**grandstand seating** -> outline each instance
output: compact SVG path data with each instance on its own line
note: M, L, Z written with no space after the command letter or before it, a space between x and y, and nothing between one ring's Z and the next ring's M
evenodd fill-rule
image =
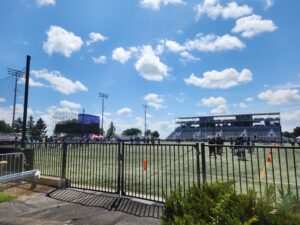
M252 137L256 136L257 140L280 140L281 134L280 127L276 127L272 126L273 127L219 127L211 128L189 127L177 127L167 138L167 140L178 140L176 139L185 140L204 140L213 135L218 135L227 140L241 136L249 137L254 138Z

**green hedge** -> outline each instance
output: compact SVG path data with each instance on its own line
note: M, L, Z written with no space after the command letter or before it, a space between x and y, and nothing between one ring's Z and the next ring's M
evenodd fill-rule
M275 203L275 187L269 186L262 197L258 198L254 191L249 191L248 194L237 194L233 188L233 182L221 183L205 184L200 187L193 185L184 196L181 187L172 192L170 196L165 197L166 202L162 217L162 224L167 225L171 224L186 225L202 225L206 224L211 225L262 225L300 225L300 201L291 193L286 193L280 192L280 200Z

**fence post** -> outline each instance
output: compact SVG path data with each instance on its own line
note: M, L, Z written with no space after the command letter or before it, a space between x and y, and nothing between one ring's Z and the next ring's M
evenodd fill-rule
M67 143L65 142L63 142L62 147L62 173L61 175L62 179L66 179L66 172L67 156Z
M122 146L121 151L122 149L121 153L122 157L121 170L121 195L126 195L125 191L124 190L124 178L125 174L124 163L124 149L125 143L122 143L121 146Z
M197 157L196 155L197 163L197 184L199 188L200 186L200 147L199 143L196 143L196 151Z
M203 143L201 143L201 157L202 169L203 183L207 182L206 181L206 164L205 149L205 144Z
M118 173L117 188L117 193L120 194L121 190L121 162L122 158L121 153L121 147L122 143L120 141L118 144Z

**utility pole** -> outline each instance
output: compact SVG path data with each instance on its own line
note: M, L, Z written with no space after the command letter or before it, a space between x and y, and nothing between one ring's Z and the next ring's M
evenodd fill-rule
M143 105L144 109L144 136L146 136L147 126L147 111L148 105Z
M104 99L108 99L108 94L104 93L101 93L100 91L99 96L101 99L102 97L102 113L101 120L102 118L102 123L101 127L103 132L104 132Z
M24 102L23 119L22 139L22 148L25 148L26 135L26 131L27 113L28 103L29 87L29 83L30 67L30 63L31 57L28 55L27 54L26 61L26 67L25 84L25 89Z
M23 71L11 68L7 68L9 76L10 75L15 76L15 81L14 92L13 109L12 122L12 126L13 130L15 130L14 127L15 117L16 105L16 101L18 86L18 80L19 78L23 78L25 77L25 73Z

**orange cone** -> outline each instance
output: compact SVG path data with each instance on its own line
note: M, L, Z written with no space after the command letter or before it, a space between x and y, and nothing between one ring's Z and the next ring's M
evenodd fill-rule
M268 163L272 163L272 152L269 152L268 156L267 157L267 161Z

